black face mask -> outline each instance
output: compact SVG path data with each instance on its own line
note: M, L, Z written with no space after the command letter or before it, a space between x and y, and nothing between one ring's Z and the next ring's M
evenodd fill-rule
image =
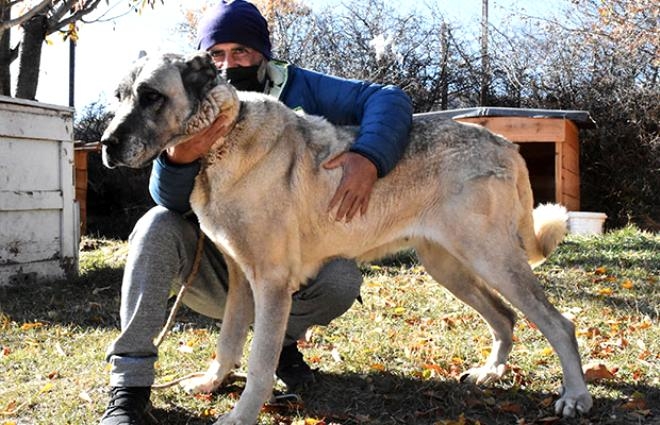
M263 92L266 81L259 81L258 76L258 72L260 68L260 64L255 66L247 67L238 67L228 68L221 71L221 75L238 90L243 91Z

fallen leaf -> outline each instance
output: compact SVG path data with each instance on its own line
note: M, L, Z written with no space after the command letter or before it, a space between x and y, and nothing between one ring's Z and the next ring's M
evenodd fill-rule
M525 322L529 328L534 330L538 330L538 327L532 322L528 320L525 320Z
M316 364L321 363L322 360L321 357L317 355L312 355L314 356L309 356L307 359L309 363Z
M53 389L53 384L50 382L48 382L40 389L39 394L43 394L49 392Z
M551 424L549 425L560 423L561 419L561 417L555 416L549 416L551 417L547 417L536 420L535 423L546 424Z
M441 376L446 375L447 371L443 368L440 366L436 364L427 363L427 364L422 365L422 369L432 371Z
M453 318L445 316L441 320L441 325L443 329L452 329L456 326L455 321Z
M209 393L197 393L193 395L194 398L198 400L205 401L209 402L213 400L213 394Z
M79 398L88 403L93 404L93 401L91 397L86 391L82 390L79 394Z
M606 380L615 378L614 374L604 365L601 363L596 364L592 364L586 365L584 367L585 380L588 382L592 382L603 379Z
M552 397L545 397L545 398L541 400L540 405L541 406L544 408L546 408L552 405L554 398Z
M577 333L578 336L586 336L589 338L594 338L597 336L601 335L601 331L596 327L588 327L590 328L578 330Z
M594 271L595 274L601 275L606 273L607 272L607 268L603 266L596 268Z
M522 406L519 404L511 402L503 402L496 405L499 410L504 412L518 414L518 415L522 413Z
M644 372L643 371L639 369L635 369L632 373L632 378L634 381L638 381L644 378L645 376Z
M625 403L621 406L623 409L630 410L643 410L647 409L647 404L644 398L633 398L633 399Z
M208 418L210 417L214 417L218 416L219 413L217 409L213 408L205 408L202 412L202 417Z
M443 420L439 422L439 424L446 425L464 425L466 424L465 415L461 413L459 417L455 420Z
M637 325L637 329L644 330L649 328L652 326L652 322L649 320L643 320L645 321L641 322Z
M292 425L326 425L324 419L306 418L304 420L298 421L293 422Z
M610 288L602 288L597 291L597 293L600 295L605 296L609 296L613 294L613 290Z
M624 289L633 289L634 287L634 285L632 281L628 279L626 280L624 280L621 285Z
M40 322L35 322L31 323L25 323L21 326L21 330L24 331L25 331L42 327L44 326L44 324Z
M2 414L6 414L7 415L12 414L12 412L14 412L17 406L17 401L15 400L13 400L9 402L1 412Z
M461 375L464 369L460 366L462 365L452 363L449 367L449 376L452 377L457 377Z
M550 356L552 356L554 352L552 348L550 347L545 347L544 349L540 350L537 354L545 357Z
M385 370L385 366L383 364L379 363L373 363L375 364L371 364L370 368L377 371L383 371Z

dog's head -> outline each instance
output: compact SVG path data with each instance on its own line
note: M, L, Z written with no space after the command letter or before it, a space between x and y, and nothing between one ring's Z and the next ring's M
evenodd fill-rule
M201 52L189 57L172 54L166 54L154 57L146 56L140 59L128 74L120 83L115 93L118 101L114 117L104 133L101 142L103 146L102 156L103 162L107 167L126 166L136 168L146 166L163 150L180 142L190 135L199 131L212 123L216 117L230 105L238 105L235 89L218 77L217 70L208 54Z

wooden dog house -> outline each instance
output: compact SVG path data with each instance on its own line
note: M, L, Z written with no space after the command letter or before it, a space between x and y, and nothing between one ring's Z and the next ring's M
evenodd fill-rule
M528 166L535 203L557 202L563 204L569 211L580 211L579 128L593 128L595 124L587 111L546 110L493 107L478 107L428 113L442 115L457 121L479 124L519 145L520 151Z
M74 175L73 108L45 104L37 102L0 96L0 206L0 286L11 285L24 285L43 280L58 279L78 275L79 226L78 207L74 200Z

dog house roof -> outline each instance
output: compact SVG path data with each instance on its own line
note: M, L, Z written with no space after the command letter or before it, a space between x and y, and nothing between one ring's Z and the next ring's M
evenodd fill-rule
M471 108L463 108L417 114L418 115L438 115L453 119L464 118L493 117L515 117L538 118L558 118L571 120L580 128L593 128L597 125L588 111L573 110L535 109L503 107L473 107Z

